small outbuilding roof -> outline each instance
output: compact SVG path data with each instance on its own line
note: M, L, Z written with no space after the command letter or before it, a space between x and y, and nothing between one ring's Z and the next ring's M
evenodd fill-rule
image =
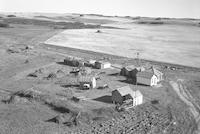
M139 77L147 78L151 79L154 74L153 72L147 71L142 71L144 72L139 72L136 74L138 78Z
M110 62L102 61L97 61L94 63L106 64L112 64Z
M123 96L129 94L130 94L134 91L128 86L124 86L124 87L117 88L116 90Z
M133 90L128 86L123 86L125 87L121 87L116 89L121 95L122 96L124 96L130 94L132 98L135 98L139 96L142 96L142 94L139 90L135 91Z

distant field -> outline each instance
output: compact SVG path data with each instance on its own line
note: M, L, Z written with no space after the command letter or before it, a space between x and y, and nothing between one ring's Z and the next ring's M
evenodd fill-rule
M119 24L121 25L115 24L109 26L115 26L127 28L126 30L122 29L103 29L101 33L94 33L97 31L94 29L72 30L67 30L59 34L52 37L44 43L48 44L69 47L100 52L117 55L134 58L136 57L136 52L140 52L140 58L165 62L173 63L183 65L196 67L200 67L200 28L192 26L174 25L150 25L128 24Z

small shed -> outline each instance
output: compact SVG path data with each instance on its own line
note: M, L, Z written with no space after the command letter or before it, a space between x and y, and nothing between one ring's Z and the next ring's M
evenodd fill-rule
M114 104L118 104L122 105L127 104L127 107L131 107L139 105L143 103L143 97L142 93L138 90L136 91L132 90L129 86L125 86L123 87L117 88L116 90L112 91L112 100Z
M84 66L91 67L95 67L95 64L96 60L91 60L93 59L86 61L84 64Z
M110 68L111 67L111 63L103 61L96 61L95 64L95 68L100 69Z
M144 71L142 72L138 72L136 75L136 82L137 84L141 84L150 86L154 86L157 85L158 80L156 76L153 72L148 71Z
M91 76L80 76L78 80L80 85L81 90L82 89L85 89L85 86L90 86L87 88L92 89L96 87L96 81L95 77Z

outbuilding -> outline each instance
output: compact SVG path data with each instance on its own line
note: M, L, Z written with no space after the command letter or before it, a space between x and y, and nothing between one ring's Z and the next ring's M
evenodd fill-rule
M110 68L111 67L111 63L103 61L96 61L95 64L95 68L100 69Z
M79 66L83 66L84 64L84 62L79 58L72 57L68 57L64 59L64 64L71 66L78 67Z
M137 73L138 71L134 65L129 65L131 66L126 66L122 68L120 74L123 76L131 77L132 73L133 72Z
M78 80L79 81L80 89L84 89L82 90L88 89L92 89L96 87L96 81L95 77L91 76L80 76Z
M136 78L135 77L138 71L139 72L146 70L145 69L145 68L141 66L142 67L138 67L134 65L128 65L130 66L126 66L122 68L120 73L123 77L124 76L132 78Z
M129 86L126 86L118 88L116 90L112 91L112 100L114 104L124 105L125 108L128 108L133 107L139 105L143 103L143 97L142 93L138 90L136 91L132 90Z
M163 73L157 69L153 67L152 66L152 70L155 75L156 75L158 82L162 81L163 79Z
M151 86L153 86L157 85L158 80L156 76L153 72L149 71L145 71L141 72L138 72L136 75L136 83L139 84Z
M96 60L91 60L93 59L86 61L84 64L85 66L90 67L95 67L95 64Z

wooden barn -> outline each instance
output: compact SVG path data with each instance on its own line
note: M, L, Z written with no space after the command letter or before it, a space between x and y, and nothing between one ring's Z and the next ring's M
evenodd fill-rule
M120 74L123 76L131 77L133 74L133 73L137 73L138 71L134 65L130 65L130 66L123 67L121 70Z
M96 61L95 64L95 68L100 69L110 68L111 67L111 63L103 61Z
M127 108L133 107L139 105L143 103L143 97L142 93L138 90L136 91L132 90L129 86L125 86L123 87L117 88L116 90L112 91L112 100L114 104L126 105L124 106Z
M136 83L139 84L151 86L153 86L157 85L158 80L156 75L152 72L148 71L144 71L142 72L138 72L136 75Z
M96 87L96 81L95 77L91 76L80 76L78 80L80 87L80 89L84 90L87 89L92 89Z
M138 71L139 72L146 70L145 69L145 68L141 66L142 67L137 67L134 65L128 65L130 66L126 66L122 68L120 73L122 76L126 76L131 78L135 78L135 77Z
M79 58L72 57L68 57L64 59L64 64L71 66L77 67L80 66L84 66L84 62Z

